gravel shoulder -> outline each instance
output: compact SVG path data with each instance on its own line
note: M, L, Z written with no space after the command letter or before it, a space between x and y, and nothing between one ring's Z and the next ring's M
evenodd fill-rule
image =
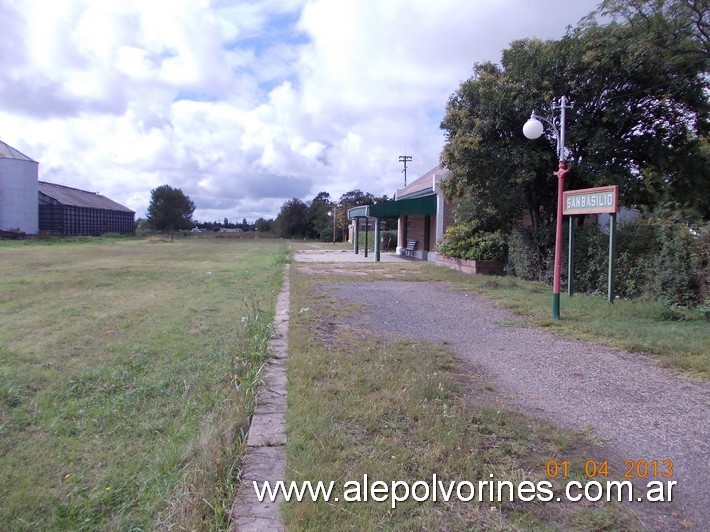
M518 317L506 310L494 307L489 300L477 295L456 291L449 284L438 282L377 281L337 283L326 286L332 295L365 305L364 321L374 331L447 344L458 353L463 363L495 382L496 396L527 414L547 417L563 427L591 430L601 439L605 456L613 472L623 474L625 460L673 460L675 485L672 503L657 503L664 514L673 515L675 523L692 524L699 530L710 525L710 491L706 483L710 478L710 383L683 378L658 365L649 357L589 343L562 338L540 328L529 327Z

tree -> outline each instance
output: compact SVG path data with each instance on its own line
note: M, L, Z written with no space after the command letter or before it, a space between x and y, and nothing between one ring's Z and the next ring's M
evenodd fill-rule
M264 219L262 216L255 221L255 230L259 232L264 233L271 232L274 221L271 219Z
M330 193L321 191L317 194L309 204L309 213L308 215L310 232L309 237L322 240L332 240L332 218L329 212L332 212L333 204L330 198Z
M588 19L591 23L599 15L622 21L627 24L643 39L644 43L654 48L659 52L682 58L691 55L693 60L704 61L706 72L710 58L710 17L706 0L604 0Z
M338 204L345 205L349 208L357 206L366 205L370 205L374 203L375 199L372 193L364 193L359 190L360 189L356 189L345 193L342 195L338 201Z
M351 208L358 206L371 205L375 203L375 198L373 194L368 192L363 193L358 188L345 193L339 198L338 203L339 206L336 210L336 238L340 239L342 235L346 234L349 221L347 218L347 211Z
M294 198L285 202L282 206L279 214L276 219L276 223L280 236L287 238L305 238L308 234L309 230L308 217L308 207L301 199Z
M194 224L192 219L192 215L196 207L192 201L178 188L173 188L168 185L163 185L156 188L151 191L151 200L147 212L147 221L150 227L156 230L163 230L170 231L172 241L176 230L190 229Z
M532 109L549 116L553 97L565 94L576 104L567 121L567 159L574 167L567 180L570 189L614 183L620 185L623 204L651 209L670 203L692 205L697 217L710 218L710 184L705 146L708 132L707 69L697 54L663 54L645 40L649 35L628 22L602 25L589 21L558 41L520 40L504 51L500 66L492 63L476 64L473 77L463 83L450 99L442 126L447 136L441 160L453 173L444 185L450 198L473 197L481 218L496 219L502 225L514 223L526 211L535 231L541 231L553 224L556 212L556 180L550 175L555 166L554 135L546 129L547 139L528 143L519 130ZM629 5L648 4L639 0L628 0ZM659 5L683 3L654 0ZM662 9L656 16L665 17Z
M554 210L554 184L550 178L551 169L555 166L553 153L541 143L530 147L519 131L527 110L532 109L548 99L547 95L531 94L530 75L517 80L503 67L491 63L475 64L473 77L462 84L449 100L446 114L440 127L446 131L446 142L442 155L442 162L452 173L443 184L450 199L468 197L477 203L476 208L498 218L503 225L510 225L527 211L533 227L538 228L551 223ZM507 55L522 47L529 55L536 56L538 66L548 54L552 44L539 41L519 41Z

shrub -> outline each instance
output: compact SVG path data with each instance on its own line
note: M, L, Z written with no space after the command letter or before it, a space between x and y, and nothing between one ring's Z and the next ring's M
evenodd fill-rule
M443 256L471 260L494 260L505 261L507 254L508 248L506 235L501 231L489 232L476 230L476 225L471 222L449 227L440 242L438 248Z
M699 233L699 237L697 253L698 261L697 265L698 269L699 295L700 310L705 313L706 318L710 319L710 224L706 224Z
M606 292L608 279L608 252L609 236L600 230L599 226L595 224L575 228L575 250L574 279L576 291L583 291L590 293ZM566 241L565 250L569 249ZM569 235L567 230L564 235Z
M381 250L386 252L395 250L397 245L397 240L398 236L397 233L397 229L393 230L381 231L381 239L382 245Z
M651 288L657 300L667 305L694 306L699 302L699 292L700 284L698 276L698 258L697 251L699 247L698 238L692 235L686 226L672 222L660 223L658 229L661 245L656 254L655 267L656 274L653 278Z
M640 218L635 220L620 223L617 232L617 247L616 280L617 294L622 297L631 298L645 296L653 296L648 291L654 275L654 268L650 266L654 259L655 254L660 245L658 232L654 221ZM608 234L604 234L606 245L608 250ZM605 261L605 267L608 268L608 257ZM594 226L598 232L598 227Z
M553 277L554 243L554 227L550 227L536 231L530 227L516 227L509 236L508 259L506 266L507 273L529 280L552 282Z
M617 234L616 293L622 297L632 298L643 296L649 297L669 306L695 306L707 300L708 251L703 246L709 246L705 241L709 232L707 227L695 234L684 224L678 221L656 217L647 219L640 218L632 221L619 223ZM605 294L608 278L608 235L595 225L577 229L575 235L575 283L578 288L589 293L601 292Z

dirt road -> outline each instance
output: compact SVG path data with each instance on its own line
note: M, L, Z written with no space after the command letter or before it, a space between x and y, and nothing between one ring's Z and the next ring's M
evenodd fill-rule
M497 398L529 414L547 417L563 427L592 430L602 440L604 456L616 473L624 473L627 462L673 460L673 502L653 503L652 514L658 511L668 517L647 524L652 528L673 529L692 524L697 530L707 530L710 525L710 390L710 383L683 378L659 366L650 358L588 343L560 338L542 329L526 326L519 318L507 311L494 307L486 298L454 290L446 283L422 282L379 281L331 284L330 292L335 296L365 304L364 320L366 325L376 331L401 335L434 343L445 342L457 352L463 363L494 381Z

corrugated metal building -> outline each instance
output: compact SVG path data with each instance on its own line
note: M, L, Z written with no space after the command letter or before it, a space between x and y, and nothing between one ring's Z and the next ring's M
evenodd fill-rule
M135 230L134 219L135 212L100 194L60 185L39 181L39 232L47 234L65 236L96 236L107 233L134 234Z
M36 234L38 227L38 205L37 201L38 187L38 163L0 140L0 230L18 230L27 234Z

